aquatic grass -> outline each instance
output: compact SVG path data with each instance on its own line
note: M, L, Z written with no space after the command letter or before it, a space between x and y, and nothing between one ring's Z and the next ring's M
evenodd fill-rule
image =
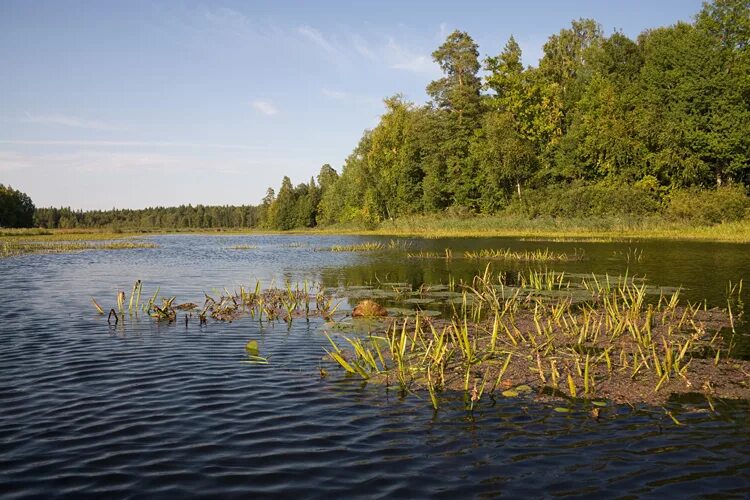
M325 251L336 252L366 252L383 250L389 247L382 243L378 242L369 242L365 243L349 245L335 245L327 248L321 249Z
M554 252L548 249L543 249L516 251L509 248L503 249L483 249L475 251L467 251L463 254L467 259L480 260L508 260L524 262L553 262L576 261L583 260L584 256L583 251L576 250L573 254L569 254L562 252Z
M41 241L7 240L0 241L0 258L4 258L28 254L38 254L67 253L91 250L122 250L152 248L156 248L159 246L151 242L135 241L106 241L102 242L86 241Z

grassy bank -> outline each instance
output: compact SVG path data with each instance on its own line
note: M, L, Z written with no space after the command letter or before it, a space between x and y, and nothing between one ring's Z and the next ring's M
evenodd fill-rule
M668 221L660 217L650 217L638 219L605 218L561 219L542 217L533 219L515 216L493 216L451 217L443 215L430 215L409 217L383 222L373 229L365 230L350 226L330 227L323 232L396 236L417 236L433 238L446 237L483 237L494 236L557 240L599 240L612 241L646 239L695 240L745 243L750 242L750 220L710 225L690 225Z

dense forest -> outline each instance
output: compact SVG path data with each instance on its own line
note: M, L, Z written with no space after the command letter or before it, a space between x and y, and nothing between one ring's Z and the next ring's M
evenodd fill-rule
M442 78L427 84L428 104L414 105L398 94L384 100L386 109L377 126L365 132L339 173L325 164L315 180L296 186L285 176L277 193L270 188L259 207L188 207L81 212L64 209L38 209L33 222L42 227L92 227L103 226L153 228L261 227L281 230L346 223L369 227L386 220L413 215L445 212L449 215L496 214L567 217L663 215L672 218L710 223L745 218L749 205L746 189L750 184L750 0L717 0L705 4L693 21L644 31L634 41L618 31L608 37L594 20L580 18L547 39L538 67L523 67L520 45L511 37L497 55L480 59L478 46L467 32L455 31L431 54L444 73Z
M338 176L328 165L323 167L316 183L294 187L286 177L275 199L269 191L266 226L279 229L354 221L366 225L406 215L437 212L494 214L508 212L528 215L581 216L666 212L672 216L719 207L706 220L743 218L747 204L745 189L750 181L750 5L747 0L719 0L703 6L692 24L683 23L644 32L634 41L618 31L606 38L597 22L584 18L548 38L538 67L523 67L519 44L511 37L498 55L480 60L478 46L466 32L454 31L432 55L445 75L427 86L430 102L418 107L398 95L385 99L386 111L376 128L366 131Z

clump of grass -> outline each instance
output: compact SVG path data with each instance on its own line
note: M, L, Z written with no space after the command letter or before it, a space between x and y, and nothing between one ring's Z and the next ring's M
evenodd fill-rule
M421 251L417 253L408 253L406 258L417 259L440 259L451 260L453 257L453 251L449 248L445 248L443 252L441 253L433 251Z
M335 245L328 248L324 249L325 250L333 252L364 252L384 250L384 249L388 248L385 244L378 242L369 242L365 243L349 245Z
M525 262L553 262L583 260L584 256L582 250L580 253L577 251L571 255L563 252L554 252L548 249L544 249L516 251L507 248L505 249L484 249L476 251L468 251L463 254L467 259L481 259L490 260L494 259L503 260L511 260Z
M53 242L39 241L22 241L6 240L0 242L0 258L35 253L66 253L89 250L120 250L150 248L158 248L157 244L141 241L106 241L102 242L86 241L57 241Z

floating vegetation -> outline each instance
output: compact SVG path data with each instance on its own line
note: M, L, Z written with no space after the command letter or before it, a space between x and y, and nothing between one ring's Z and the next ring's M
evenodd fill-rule
M258 248L258 246L256 245L244 244L240 244L227 247L231 250L253 250Z
M682 302L679 289L649 301L650 287L627 276L616 278L592 276L582 280L577 291L587 294L587 301L577 303L564 293L572 287L563 274L548 272L524 274L522 286L507 286L507 276L490 273L489 266L483 275L462 286L461 300L454 304L451 319L430 318L419 315L396 320L386 331L365 337L343 336L346 348L335 347L327 352L345 371L367 380L398 385L402 391L425 391L436 409L441 391L462 390L469 410L485 396L518 397L535 389L556 398L598 400L605 398L620 402L664 403L673 393L701 393L707 396L750 399L750 362L729 358L733 341L720 333L732 324L731 299L728 310L708 309L705 305ZM560 291L556 298L526 292L529 286L541 292ZM738 294L739 284L729 288L731 294Z
M89 250L121 250L151 248L158 248L157 244L141 241L84 241L24 241L6 240L0 242L0 258L35 253L66 253Z
M533 250L515 251L511 249L484 249L476 251L468 251L463 254L468 259L487 259L510 260L526 262L549 262L578 261L583 260L584 256L583 251L576 250L572 255L562 252L554 252L548 249L540 250L542 249Z

